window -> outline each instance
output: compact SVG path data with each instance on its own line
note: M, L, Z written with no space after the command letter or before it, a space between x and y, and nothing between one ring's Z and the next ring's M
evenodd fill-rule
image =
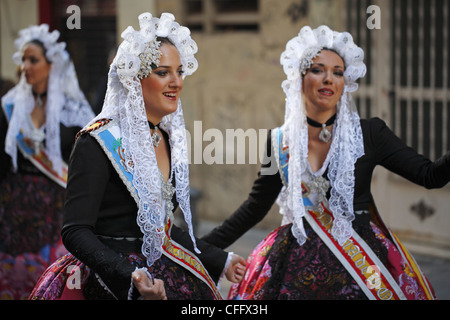
M108 59L111 52L113 52L116 46L116 5L115 0L61 0L52 2L52 28L59 30L61 34L60 40L66 42L68 51L75 65L80 86L87 98L96 113L100 111L103 104L103 95L106 88L106 79L109 68L109 63ZM68 17L67 8L71 5L75 5L79 6L81 13L81 29L67 29L66 22Z
M450 150L450 49L449 33L450 27L450 2L446 0L393 0L391 4L392 16L392 29L391 39L392 43L391 106L391 117L394 130L406 143L426 156L432 159L436 159Z
M371 30L366 26L367 16L366 9L375 1L369 0L346 0L346 19L347 29L352 35L356 43L364 49L367 74L360 82L360 88L354 95L356 104L362 119L380 115L379 110L388 110L386 119L393 130L401 139L420 153L433 160L438 158L450 150L450 25L450 0L393 0L383 6L381 14L387 16L380 30ZM376 95L385 95L381 88L389 93L388 107L375 105L380 102ZM387 50L388 54L385 58L378 55L381 50ZM377 69L380 64L390 63L389 68ZM390 74L385 77L379 74L385 71ZM385 63L379 59L386 59Z
M194 31L201 31L207 33L247 31L259 31L259 0L183 0L183 7L185 25Z
M376 112L375 112L373 104L373 93L371 90L367 90L373 83L373 72L372 67L373 63L372 58L373 40L373 32L366 27L367 14L366 13L366 8L372 4L372 0L347 0L346 6L347 30L352 36L355 43L363 49L365 56L364 61L367 67L367 72L364 78L359 80L359 90L354 95L355 103L361 118L369 118L374 116Z

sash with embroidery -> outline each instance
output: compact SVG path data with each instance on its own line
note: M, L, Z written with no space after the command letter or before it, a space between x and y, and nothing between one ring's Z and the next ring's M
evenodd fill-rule
M125 169L123 154L123 149L121 143L121 132L117 122L113 120L101 120L93 124L90 128L86 129L98 142L104 151L127 188L133 198L138 204L138 194L132 183L133 175ZM171 239L170 232L172 225L171 219L169 217L165 229L166 236L162 247L164 255L187 270L206 283L213 293L216 299L221 300L221 295L214 282L198 257L190 251Z
M17 144L18 148L25 158L27 159L37 168L44 174L52 180L64 188L66 188L67 180L68 167L66 163L62 160L62 172L60 173L56 172L53 168L53 166L47 155L43 149L36 151L35 145L31 139L24 136L21 130L17 136ZM9 122L12 116L13 104L9 104L3 107L8 121Z
M333 224L333 215L328 208L327 204L323 202L317 207L313 205L312 201L308 198L309 186L304 182L302 182L303 201L306 211L305 218L316 233L339 260L370 300L406 300L405 295L400 287L383 264L372 250L362 238L353 230L353 234L342 247L331 234L331 228ZM434 299L434 296L424 275L404 246L400 242L396 236L382 223L383 228L391 236L395 244L401 253L410 270L414 273L420 284L428 299ZM272 143L274 150L278 150L277 157L279 170L282 177L283 183L288 183L288 170L289 158L288 147L282 147L282 133L280 127L272 131ZM383 221L377 212L377 222Z

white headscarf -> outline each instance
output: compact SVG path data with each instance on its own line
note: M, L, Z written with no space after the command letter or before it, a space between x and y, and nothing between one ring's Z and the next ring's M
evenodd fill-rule
M64 42L56 42L60 35L57 30L50 32L47 24L37 25L19 31L19 37L15 42L17 51L12 57L17 66L22 64L23 49L30 41L37 40L43 43L46 53L47 60L51 62L51 66L48 83L46 108L45 137L46 153L52 163L54 169L60 173L62 169L62 160L60 142L60 123L68 127L73 126L84 127L95 115L80 88L74 67L66 50ZM31 86L26 81L24 74L22 73L19 83L2 97L2 105L14 104L13 112L8 128L5 144L5 151L11 156L14 169L17 170L17 142L16 137L20 130L24 130L24 135L29 136L27 120L34 108L34 100Z
M136 31L130 26L122 34L123 41L120 45L116 56L110 68L108 79L108 85L104 105L100 114L88 124L86 128L98 120L103 118L117 119L120 125L122 136L122 145L125 152L127 169L133 174L133 185L137 191L139 198L137 222L144 236L142 249L142 253L146 256L148 267L161 257L166 214L162 205L162 182L152 141L144 103L141 84L139 79L141 66L140 54L146 50L147 44L153 41L158 37L167 37L177 47L183 67L184 75L190 75L196 71L198 65L194 55L197 51L197 46L190 36L190 30L174 21L174 16L169 13L163 13L160 18L152 17L151 13L144 13L139 16L140 31ZM192 241L197 252L191 219L190 202L188 154L184 118L180 100L177 110L173 113L162 118L160 127L168 132L170 138L172 171L175 175L176 181L176 196L187 223Z
M345 70L344 74L345 84L342 96L337 106L337 117L334 130L333 142L336 146L330 160L328 171L328 176L331 186L331 196L329 200L329 205L334 217L332 232L333 237L342 245L352 234L352 228L351 224L354 219L353 201L354 189L354 165L356 160L364 154L364 148L359 116L353 103L351 95L358 87L357 80L365 75L366 67L363 61L364 55L363 50L355 45L351 35L346 32L341 33L331 30L326 26L321 26L313 30L306 25L300 30L299 34L288 42L280 60L287 78L282 84L286 97L285 121L283 125L283 145L289 147L289 166L288 170L289 180L288 186L283 188L277 201L286 220L293 223L292 231L300 245L306 241L306 236L302 220L305 214L305 208L302 199L301 177L307 167L308 147L308 133L304 103L302 95L302 75L310 66L313 58L324 48L335 50L345 62Z

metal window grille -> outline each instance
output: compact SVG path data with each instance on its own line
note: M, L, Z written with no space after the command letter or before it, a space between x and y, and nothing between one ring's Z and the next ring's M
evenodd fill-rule
M183 0L182 4L183 8L185 24L192 30L204 32L209 34L214 33L228 31L259 31L259 0Z
M380 14L389 14L388 25L383 25L381 30L375 32L389 32L390 47L385 50L390 50L389 87L390 98L389 119L390 126L398 136L420 153L432 159L438 158L450 149L450 33L450 0L390 0L388 6L383 6L384 11ZM376 116L379 107L373 104L377 95L375 82L380 80L375 65L376 53L375 48L386 43L378 43L373 31L366 27L367 16L366 9L374 2L370 0L346 0L346 26L354 38L355 42L365 50L365 60L368 70L366 77L360 81L360 88L354 96L362 118Z
M374 70L372 67L373 48L374 50L373 42L374 40L372 31L366 27L367 16L366 11L367 7L372 4L372 0L347 0L346 11L346 16L347 30L354 37L354 42L364 50L365 54L365 58L364 60L367 66L367 72L365 77L359 81L359 90L354 95L355 103L361 118L369 118L374 116L376 112L373 105L374 89L372 86L374 74Z
M391 121L394 131L409 145L431 159L435 159L450 150L450 90L449 76L450 72L450 43L449 39L450 21L450 2L446 0L391 0L392 19L391 38L392 43L391 88Z

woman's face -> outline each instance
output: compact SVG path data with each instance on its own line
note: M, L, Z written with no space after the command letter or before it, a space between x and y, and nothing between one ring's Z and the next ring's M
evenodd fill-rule
M345 83L344 78L344 63L341 57L334 52L327 50L323 50L312 60L312 64L310 68L303 77L303 85L302 83L303 93L305 98L306 110L309 116L313 116L319 113L335 113L337 103L341 97Z
M46 59L44 55L44 50L40 45L33 43L28 43L24 48L22 58L22 62L21 69L24 74L26 78L27 83L31 85L36 92L41 93L47 90L47 86L51 65Z
M162 55L160 59L159 67L153 70L149 76L141 80L144 101L148 120L155 124L159 123L163 116L170 114L176 111L178 106L178 102L183 86L183 70L178 51L175 46L168 44L162 44L160 48Z

